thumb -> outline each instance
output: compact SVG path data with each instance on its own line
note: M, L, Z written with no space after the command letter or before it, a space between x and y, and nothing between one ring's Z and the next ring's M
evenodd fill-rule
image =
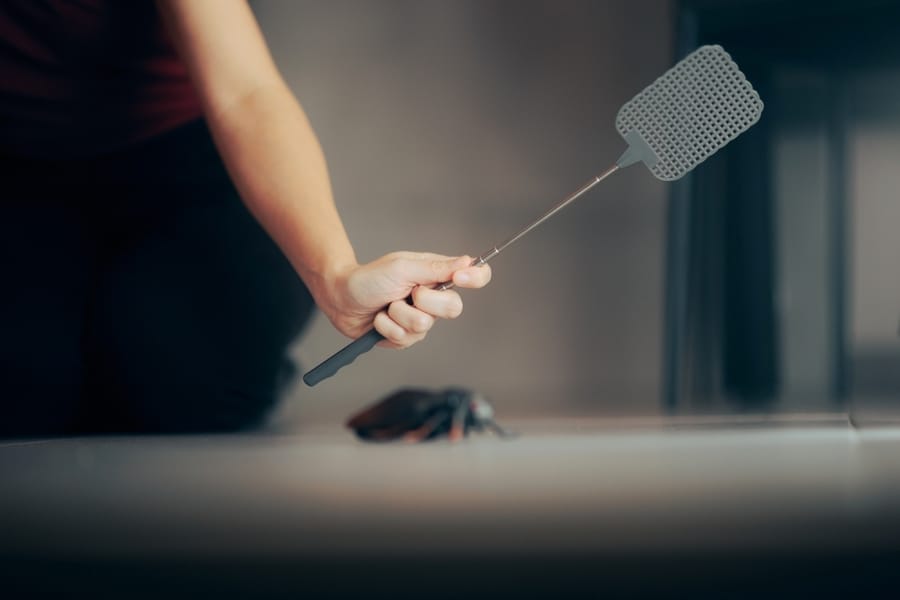
M424 254L417 257L410 258L403 261L398 265L402 270L402 277L411 283L426 285L436 284L452 280L453 273L470 265L472 259L468 256L453 257L431 254Z

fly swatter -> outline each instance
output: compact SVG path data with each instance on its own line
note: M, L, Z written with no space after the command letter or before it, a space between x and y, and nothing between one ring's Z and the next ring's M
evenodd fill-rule
M512 244L587 192L614 172L642 161L656 178L671 182L680 178L758 121L764 107L759 96L727 52L719 45L708 45L696 49L618 110L616 128L628 144L628 148L615 163L519 232L475 259L472 265L483 265ZM312 386L329 377L375 346L383 337L374 328L304 375L305 384ZM454 286L450 281L439 285L436 289L445 290Z

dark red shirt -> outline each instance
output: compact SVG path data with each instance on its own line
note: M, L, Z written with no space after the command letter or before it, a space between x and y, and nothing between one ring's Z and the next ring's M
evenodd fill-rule
M0 0L0 152L45 157L87 156L114 150L160 134L200 116L200 102L167 34L152 0Z

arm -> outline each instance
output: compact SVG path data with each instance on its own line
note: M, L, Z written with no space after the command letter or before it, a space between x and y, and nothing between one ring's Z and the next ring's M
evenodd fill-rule
M405 347L424 337L436 317L454 318L461 312L461 300L455 292L436 292L427 288L438 282L450 280L462 287L482 287L490 278L489 268L467 268L469 257L453 258L429 254L394 253L366 265L359 265L334 204L325 161L319 143L303 111L278 72L246 0L157 0L158 6L203 103L205 117L228 170L245 204L285 254L325 314L341 332L354 338L373 325L388 339L388 346ZM413 306L404 302L412 294Z

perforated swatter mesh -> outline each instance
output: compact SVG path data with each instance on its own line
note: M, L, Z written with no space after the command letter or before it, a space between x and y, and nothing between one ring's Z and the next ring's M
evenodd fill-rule
M721 46L712 45L699 48L686 57L622 107L617 115L616 126L622 136L635 128L660 159L650 170L660 180L674 180L681 177L755 123L761 115L763 104L759 96L727 52Z

